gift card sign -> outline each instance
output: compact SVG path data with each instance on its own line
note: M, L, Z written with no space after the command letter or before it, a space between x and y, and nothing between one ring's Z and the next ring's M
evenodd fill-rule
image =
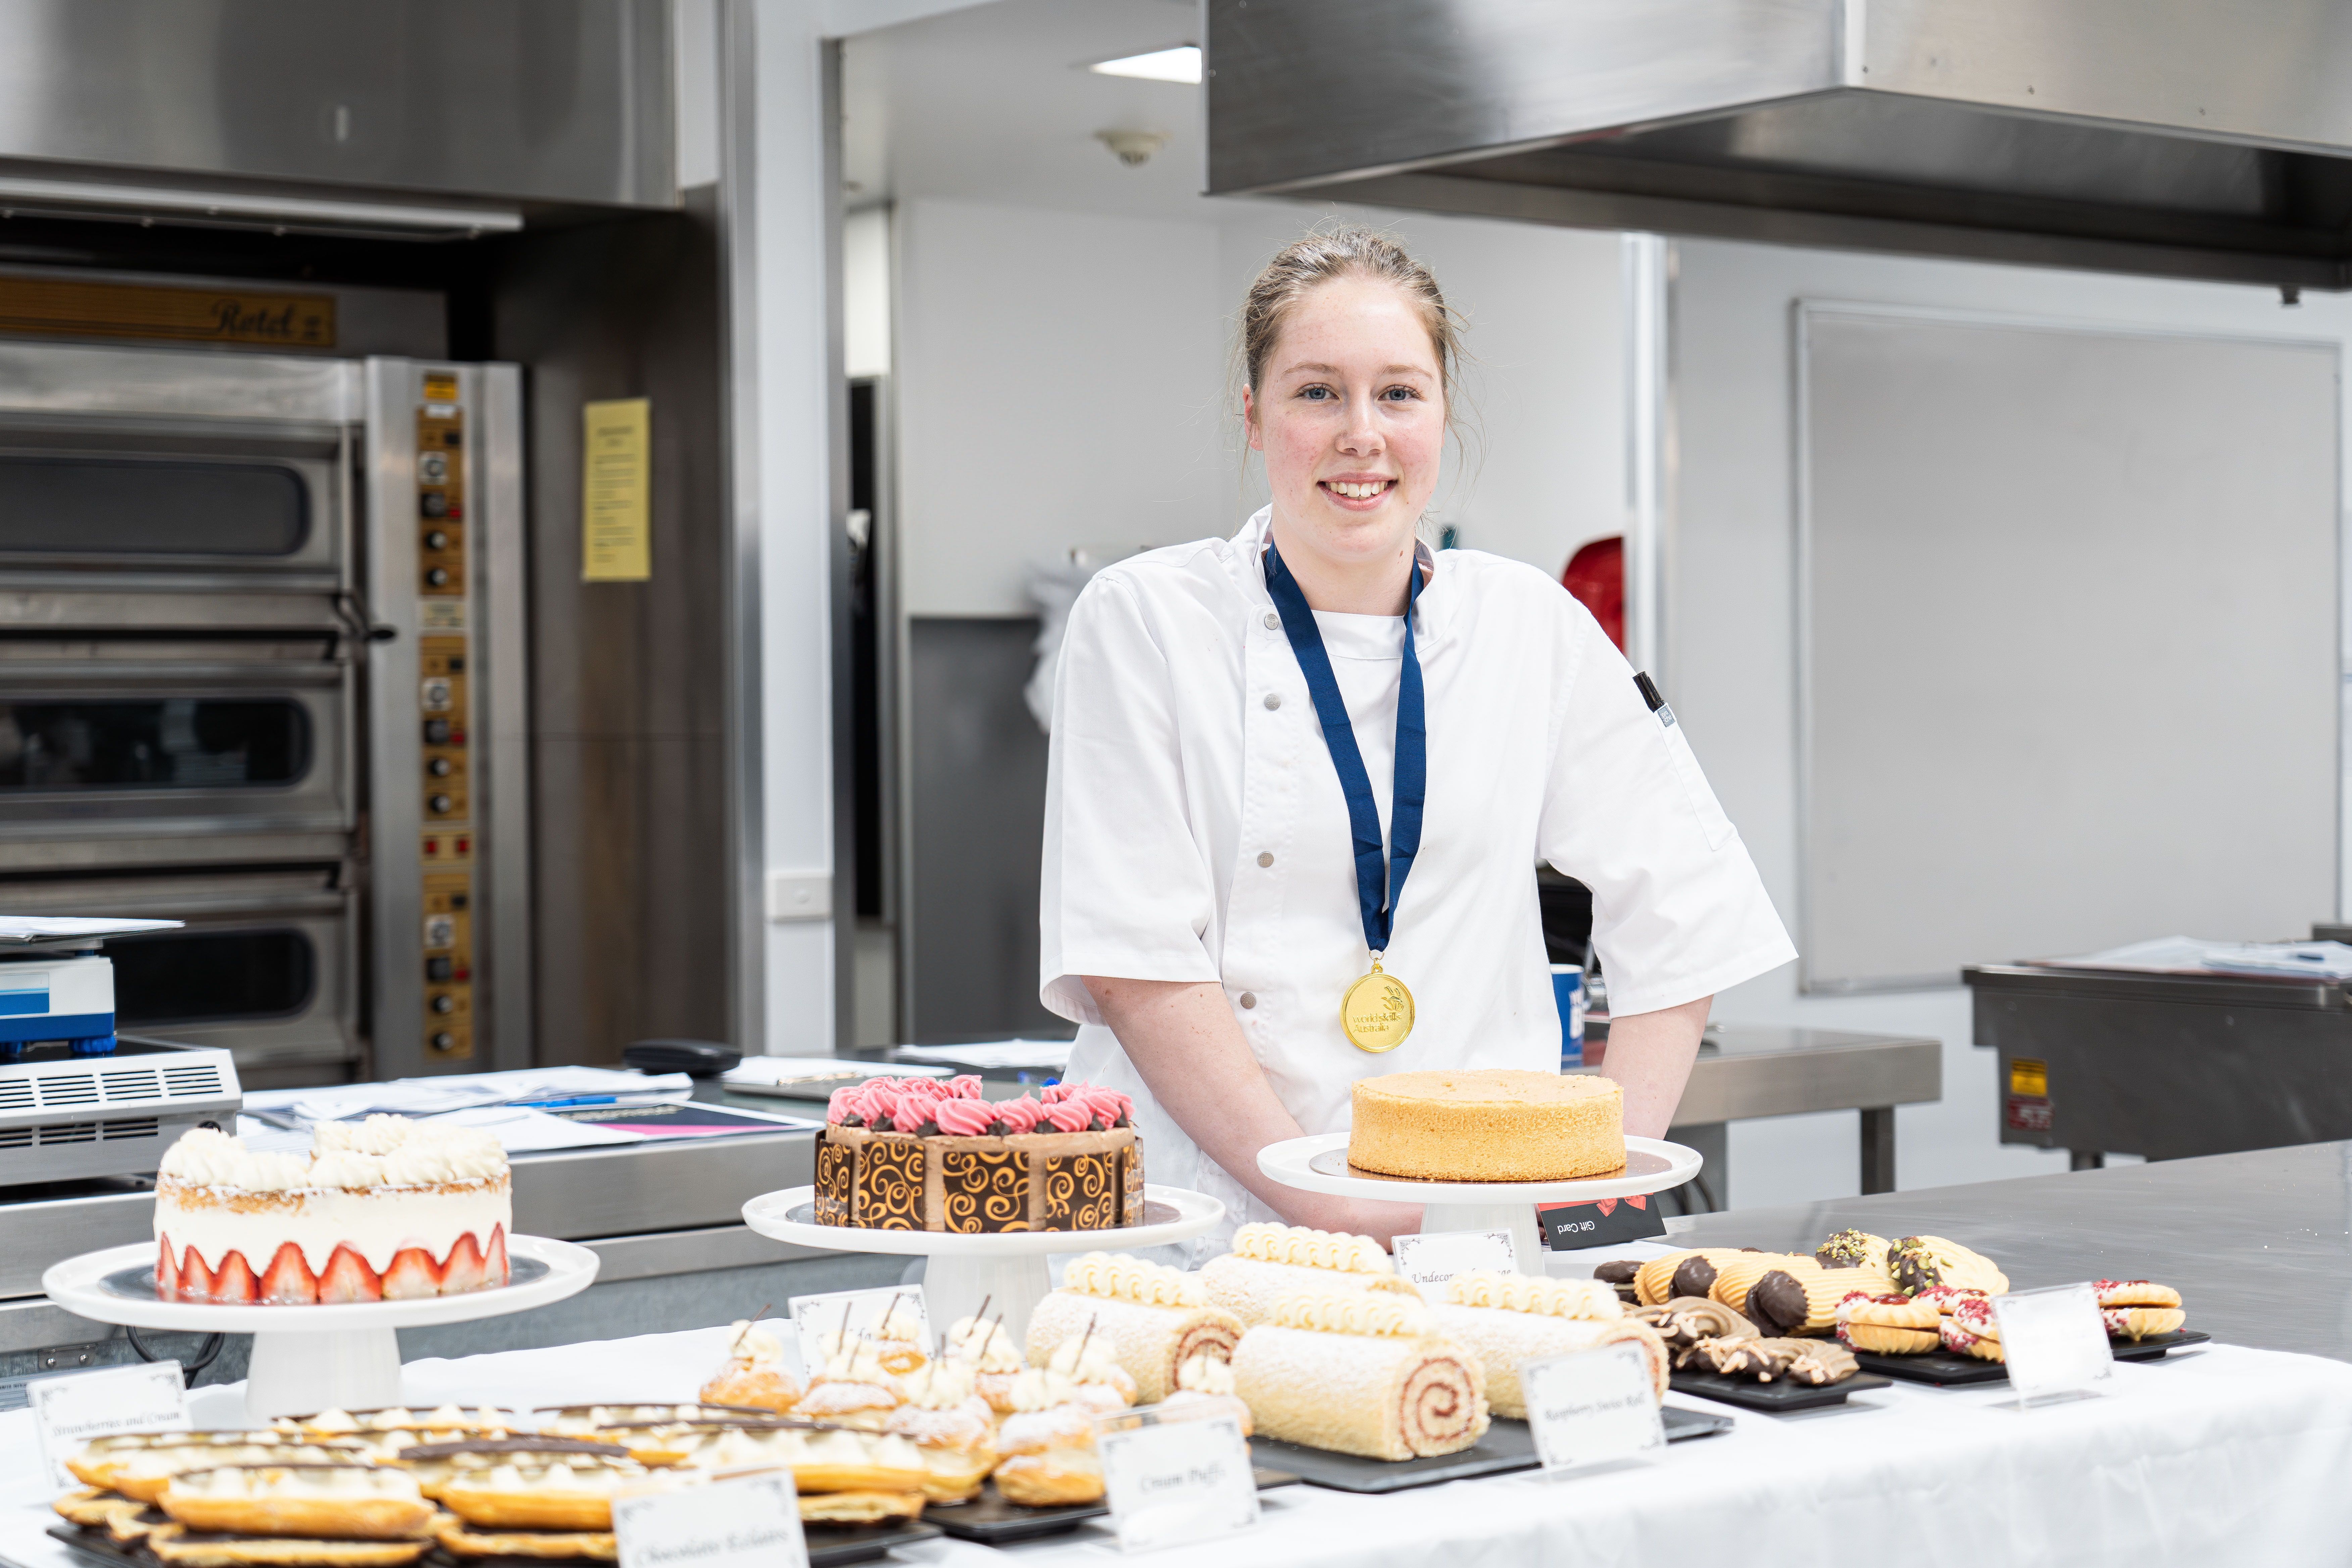
M1245 1528L1258 1520L1259 1501L1248 1448L1235 1415L1219 1414L1200 1418L1151 1423L1117 1430L1098 1429L1097 1440L1112 1524L1123 1551L1139 1552L1197 1541Z
M809 1560L791 1472L766 1472L678 1489L615 1496L612 1505L613 1525L620 1568L808 1568Z
M71 1487L80 1484L64 1466L65 1459L91 1439L121 1433L190 1430L191 1423L181 1365L174 1360L36 1380L26 1384L26 1398L33 1411L41 1452L54 1486Z
M1519 1372L1531 1432L1547 1471L1568 1469L1663 1449L1664 1438L1654 1379L1641 1345L1619 1342L1520 1363Z
M1397 1269L1412 1283L1425 1289L1439 1289L1457 1275L1481 1269L1501 1272L1517 1272L1519 1266L1515 1242L1508 1229L1489 1229L1395 1236L1392 1243Z
M823 1346L845 1329L850 1338L877 1335L887 1315L894 1313L902 1322L910 1313L919 1330L918 1342L928 1352L934 1343L920 1285L882 1288L790 1298L788 1309L803 1373L812 1375L823 1370L826 1358Z
M2114 1364L2111 1346L2095 1289L2086 1283L2011 1293L1993 1298L1992 1307L2011 1384L2021 1399L2093 1389L2109 1378Z
M1643 1239L1664 1235L1664 1218L1654 1195L1639 1195L1576 1204L1538 1205L1538 1226L1549 1250L1567 1250Z

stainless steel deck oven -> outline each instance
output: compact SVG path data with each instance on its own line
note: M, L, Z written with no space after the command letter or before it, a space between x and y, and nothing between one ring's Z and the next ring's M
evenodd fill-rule
M123 1025L232 1049L248 1088L489 1067L499 1040L529 1049L520 383L514 366L0 341L0 909L182 918L185 930L112 943Z

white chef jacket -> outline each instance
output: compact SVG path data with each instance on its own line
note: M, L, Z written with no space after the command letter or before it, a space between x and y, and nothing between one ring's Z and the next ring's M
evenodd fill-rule
M1081 1025L1067 1074L1132 1096L1151 1180L1219 1195L1233 1225L1276 1217L1196 1147L1158 1106L1098 1014L1082 975L1220 984L1274 1092L1309 1134L1346 1128L1355 1079L1432 1067L1557 1069L1562 1035L1544 949L1533 870L1539 858L1590 886L1612 1013L1632 1016L1703 998L1797 956L1740 839L1713 795L1679 727L1648 710L1622 656L1580 602L1534 567L1474 551L1420 553L1432 574L1418 601L1415 640L1426 692L1427 782L1422 844L1401 896L1383 966L1413 992L1416 1026L1397 1050L1370 1055L1349 1045L1339 1023L1342 992L1369 969L1344 794L1262 572L1271 512L1261 510L1234 537L1156 550L1104 568L1076 600L1061 652L1052 726L1041 889L1041 996L1047 1008ZM1403 617L1317 614L1387 830Z

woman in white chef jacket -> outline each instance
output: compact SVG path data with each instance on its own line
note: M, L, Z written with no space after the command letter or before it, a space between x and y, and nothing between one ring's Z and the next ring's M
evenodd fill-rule
M1656 1137L1669 1126L1716 992L1796 956L1746 853L1680 736L1582 605L1535 568L1475 552L1430 552L1415 531L1438 479L1456 354L1454 319L1431 275L1387 239L1354 229L1312 235L1277 255L1251 289L1243 318L1244 413L1250 447L1263 454L1273 501L1232 537L1153 551L1104 569L1076 601L1060 657L1052 732L1041 901L1043 1000L1081 1025L1068 1074L1132 1096L1151 1180L1221 1196L1233 1224L1265 1219L1389 1237L1418 1226L1417 1208L1311 1194L1271 1182L1255 1164L1265 1144L1348 1126L1355 1079L1424 1068L1557 1068L1561 1034L1540 931L1533 867L1539 858L1590 886L1613 1015L1605 1071L1623 1086L1627 1131ZM1412 995L1411 1032L1343 1026L1342 1002L1376 962ZM1317 688L1328 711L1342 701L1360 763L1326 742Z

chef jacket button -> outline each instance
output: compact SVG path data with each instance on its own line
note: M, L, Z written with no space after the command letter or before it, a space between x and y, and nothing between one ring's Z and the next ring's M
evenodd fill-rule
M1262 868L1269 868L1274 864L1275 857L1271 852L1261 852L1257 858L1257 864Z
M1264 706L1268 710L1278 710L1281 705L1281 698L1279 694L1269 692L1264 699Z
M1244 992L1239 998L1240 1004L1244 1009L1254 1009L1256 1005L1256 999L1254 993Z
M1281 624L1279 616L1276 613L1270 612L1264 616L1263 623L1267 629L1279 629Z

